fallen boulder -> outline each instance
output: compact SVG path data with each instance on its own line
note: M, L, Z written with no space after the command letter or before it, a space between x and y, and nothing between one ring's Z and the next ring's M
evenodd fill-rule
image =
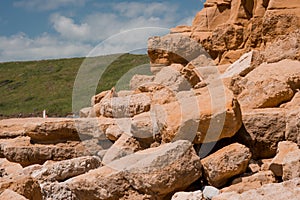
M201 177L201 166L200 159L196 154L190 142L186 141L175 141L177 142L162 145L158 147L137 152L112 162L108 165L79 176L69 179L66 183L73 193L80 199L118 199L127 195L127 198L132 199L131 197L144 195L153 199L161 199L167 195L177 190L185 188Z
M202 166L203 164L204 175L207 180L212 186L216 187L220 187L226 184L229 179L237 175L244 173L247 169L248 163L251 158L251 153L249 149L243 145L235 143L221 149L205 158L201 160Z

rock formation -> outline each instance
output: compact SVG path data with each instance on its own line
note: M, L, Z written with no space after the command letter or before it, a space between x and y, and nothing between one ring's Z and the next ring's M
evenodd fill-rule
M195 17L192 26L179 26L171 29L170 34L160 37L150 37L148 43L148 51L153 75L136 74L130 81L131 91L118 91L114 88L91 97L91 106L80 110L80 118L47 118L9 119L0 121L0 199L59 200L78 200L93 199L97 200L132 199L174 200L203 199L217 200L228 199L299 199L300 193L300 91L300 2L296 0L285 1L279 0L207 0L203 8Z

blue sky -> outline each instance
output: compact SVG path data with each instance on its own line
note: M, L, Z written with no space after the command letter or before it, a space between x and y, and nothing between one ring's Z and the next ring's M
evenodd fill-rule
M106 54L127 51L142 47L146 48L146 38L152 35L159 35L167 32L165 29L183 24L191 24L192 20L195 15L203 6L203 0L171 0L167 1L149 0L131 1L111 0L107 1L97 0L2 0L0 3L0 62L18 60L32 60L54 58L76 57L88 55L99 43L102 51L98 54ZM163 29L155 28L143 28L146 27L159 27Z

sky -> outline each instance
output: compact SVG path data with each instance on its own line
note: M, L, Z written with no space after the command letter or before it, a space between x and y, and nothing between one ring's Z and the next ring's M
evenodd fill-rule
M132 1L110 0L106 1L102 0L2 0L0 3L0 62L12 61L33 60L76 57L102 55L113 53L143 51L138 49L145 49L147 45L147 38L156 35L162 35L168 33L168 29L180 25L190 25L195 15L203 7L203 0L136 0Z

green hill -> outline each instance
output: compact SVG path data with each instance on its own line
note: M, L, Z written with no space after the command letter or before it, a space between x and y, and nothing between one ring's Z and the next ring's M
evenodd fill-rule
M72 94L74 82L81 65L88 65L89 72L87 74L86 80L89 81L89 75L103 73L97 87L97 93L106 90L111 89L122 76L130 70L142 65L150 63L147 55L140 55L125 54L121 55L116 55L102 56L90 58L77 58L19 62L12 62L0 63L0 117L35 116L40 116L43 109L47 110L49 116L66 116L72 112Z

